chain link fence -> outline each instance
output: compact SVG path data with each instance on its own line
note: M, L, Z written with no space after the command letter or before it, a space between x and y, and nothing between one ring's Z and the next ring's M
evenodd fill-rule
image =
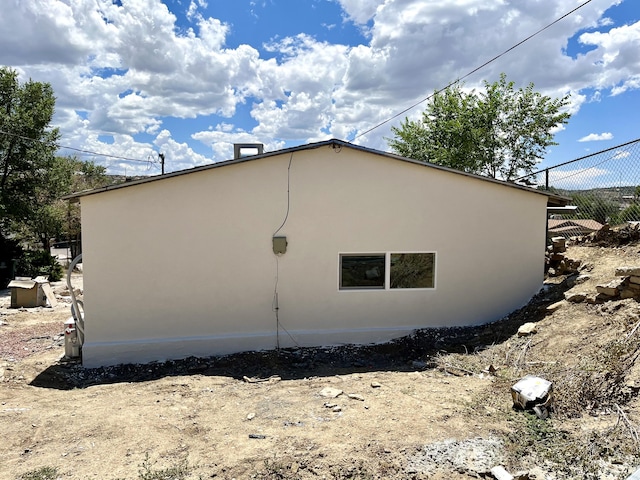
M574 212L550 215L548 226L549 237L562 236L567 238L583 236L598 231L607 223L611 228L640 222L640 138L632 141L552 167L518 179L518 183L553 192L571 198L570 205L578 207Z

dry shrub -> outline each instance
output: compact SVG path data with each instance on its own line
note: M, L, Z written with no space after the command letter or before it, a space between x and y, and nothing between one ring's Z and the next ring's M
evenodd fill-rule
M640 352L640 336L636 336L617 338L607 343L600 349L587 356L581 358L579 362L575 367L556 372L553 377L556 402L556 408L559 413L570 418L578 417L586 412L611 411L615 405L624 405L638 393L638 389L626 384L626 374L637 359Z

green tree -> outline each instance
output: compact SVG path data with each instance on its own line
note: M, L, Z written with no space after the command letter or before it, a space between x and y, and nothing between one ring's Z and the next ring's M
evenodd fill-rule
M72 172L71 181L64 195L75 192L94 189L111 184L112 180L106 173L106 168L93 162L81 161L75 158L65 158L66 162L70 165ZM70 241L71 258L74 258L79 252L79 246L81 238L81 228L80 205L77 201L73 203L58 198L54 204L55 208L59 215L64 212L65 220L62 226L62 232L57 236Z
M73 158L55 156L59 134L58 130L50 126L54 112L55 100L51 86L47 83L28 81L20 84L17 72L7 67L0 67L0 240L3 247L0 253L0 266L3 270L5 279L9 275L30 275L46 273L53 279L59 275L59 266L49 253L52 238L68 237L79 237L79 207L60 200L61 196L76 191L97 187L109 183L103 167ZM8 268L15 264L17 269Z
M602 224L615 222L619 209L618 204L596 194L590 193L578 193L571 195L572 200L571 204L577 206L577 211L576 218L585 219L593 219Z
M105 167L97 165L92 162L81 161L74 157L56 157L43 176L42 182L34 191L36 203L32 210L32 214L18 222L13 222L13 230L19 238L27 242L34 240L41 244L44 250L49 251L51 239L62 238L79 241L80 232L80 214L78 205L60 199L64 195L78 191L96 188L110 183Z
M479 158L477 154L477 145L480 134L478 128L479 124L476 114L478 110L478 96L464 94L458 84L435 95L423 115L422 121L412 121L407 118L402 124L400 128L392 127L395 138L388 141L394 152L405 157L429 162L469 172L477 172L480 167Z
M633 204L623 210L623 211L616 215L614 219L616 224L620 224L632 221L637 222L635 221L640 221L640 205L636 204Z
M501 74L500 80L491 84L484 82L485 92L463 92L461 85L457 84L434 94L422 115L421 120L413 121L406 118L399 127L391 127L394 137L388 140L389 145L395 153L419 160L508 181L531 172L538 161L542 159L548 146L555 145L552 132L554 128L568 122L570 114L561 110L569 103L569 96L553 99L534 91L534 84L529 84L526 88L514 89L514 82L507 82L505 74Z
M31 80L21 84L16 71L6 67L0 67L0 232L4 235L12 227L35 215L39 207L37 191L46 181L49 171L54 163L59 135L58 129L49 127L54 112L55 100L51 86L47 83L35 82Z

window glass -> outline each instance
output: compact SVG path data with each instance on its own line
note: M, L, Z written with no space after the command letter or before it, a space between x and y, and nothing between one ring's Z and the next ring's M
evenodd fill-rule
M434 288L435 268L435 253L392 253L390 256L390 288L398 289L407 288Z
M341 255L340 260L340 289L364 288L367 289L384 289L385 285L385 254L371 254L369 255Z

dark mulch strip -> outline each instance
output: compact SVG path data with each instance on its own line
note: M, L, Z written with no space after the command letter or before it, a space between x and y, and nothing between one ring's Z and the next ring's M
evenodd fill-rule
M223 356L197 357L144 364L128 364L88 369L75 362L60 362L48 368L34 379L31 385L48 388L65 389L81 388L98 384L148 381L170 376L197 374L216 376L227 376L239 379L244 377L267 378L275 374L284 379L290 379L372 371L410 371L431 366L431 357L442 352L471 353L510 338L523 323L539 321L547 314L545 307L563 298L563 294L568 288L566 282L549 285L537 295L525 307L494 323L470 327L430 328L417 331L410 335L384 344L285 349L255 352L246 352Z

